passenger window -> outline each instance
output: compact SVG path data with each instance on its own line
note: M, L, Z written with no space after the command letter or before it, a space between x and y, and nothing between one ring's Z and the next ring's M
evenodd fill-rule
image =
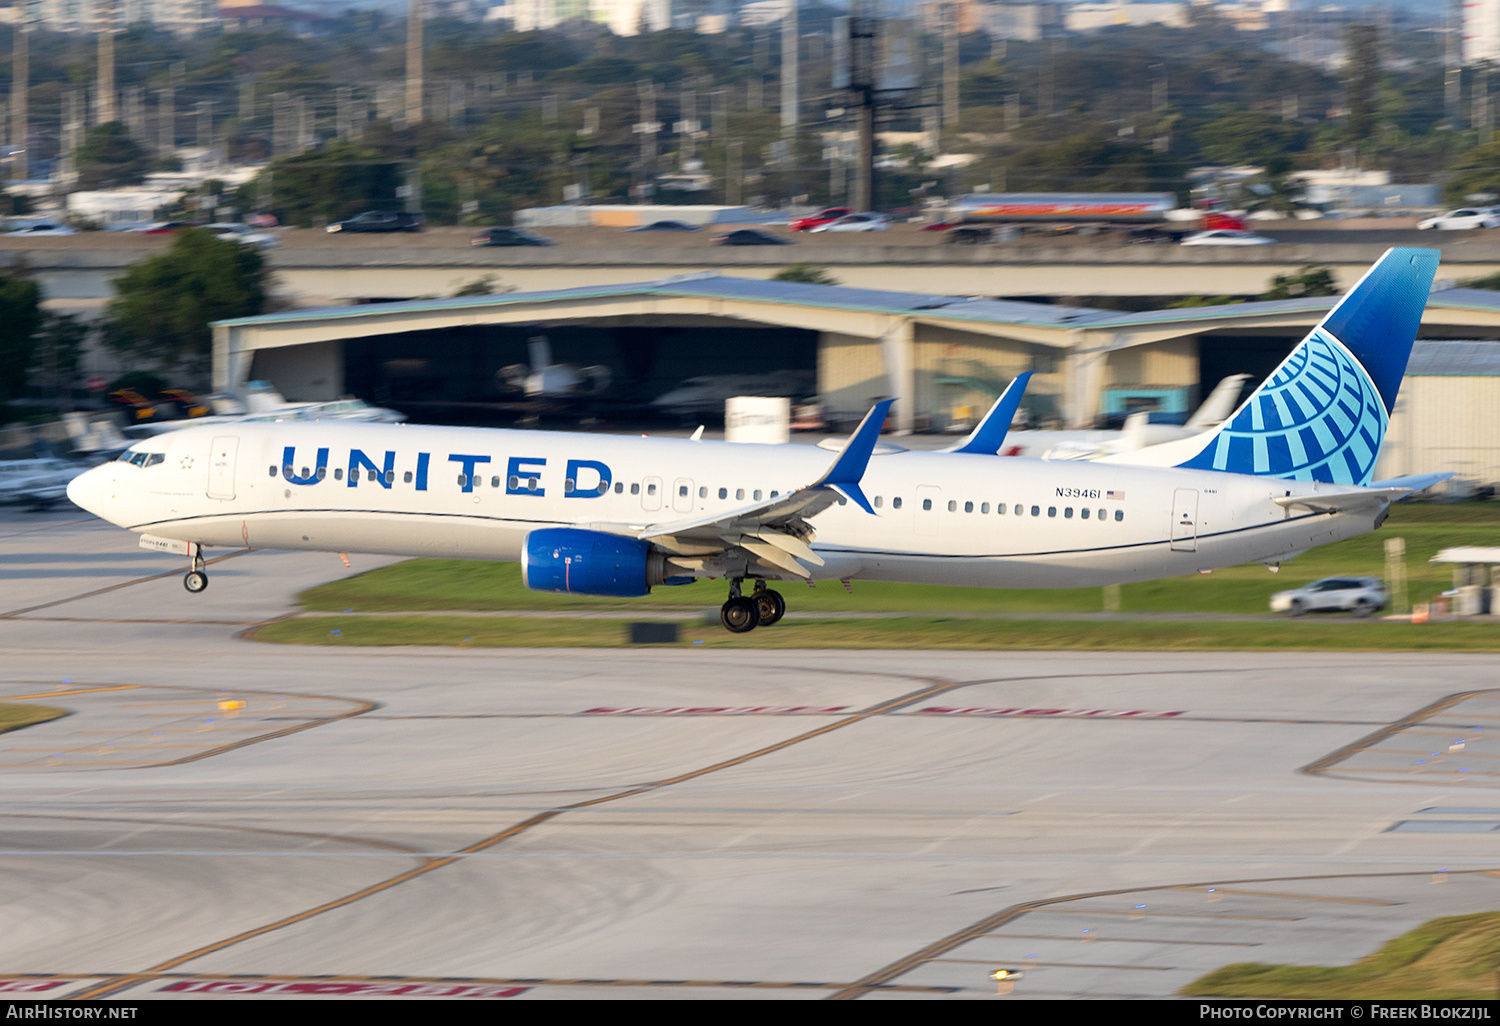
M700 486L699 491L699 498L707 498L707 486Z
M981 508L980 512L983 514L989 513L989 503L981 503Z
M1073 517L1074 511L1072 507L1066 507L1064 510L1064 518L1069 519Z
M1107 519L1107 511L1103 509L1099 509L1097 512L1098 519L1102 521Z
M632 483L630 486L630 494L634 495L638 495L640 491L640 487L639 483Z
M883 500L882 497L877 495L874 499L873 506L876 508L881 508L883 504Z
M467 486L468 480L467 475L461 473L457 475L457 484L461 487Z
M838 504L841 506L847 505L847 499L841 496L838 499Z
M1048 507L1048 517L1056 517L1057 511L1057 507Z
M357 482L360 478L360 472L358 468L351 468L349 472L349 480L352 482ZM288 473L290 473L290 468L288 468Z
M343 472L342 468L336 468L334 471L334 477L335 481L343 479Z
M996 503L996 511L997 515L1004 515L1007 511L1007 505L1004 503Z
M679 486L679 496L684 497L688 496L688 486L684 485Z
M760 501L762 497L762 491L758 489L753 492L753 501Z
M609 486L607 482L601 481L597 487L597 494L601 496L605 495L609 491Z
M1090 519L1090 510L1087 508L1082 508L1080 511L1080 515L1081 519Z
M774 490L770 492L770 498L775 498L779 496L779 492Z
M657 485L654 483L652 483L647 485L647 495L655 495L657 492Z
M277 468L273 465L269 467L269 476L274 478L277 473Z
M892 503L893 509L900 509L902 506L902 499L899 497L894 497Z
M539 484L539 479L535 477L531 477L528 482L527 486L529 491L537 491Z
M576 489L576 480L570 478L565 480L565 492L570 493L574 492Z
M294 468L291 465L287 465L283 467L284 474L288 477L292 476ZM134 456L129 462L134 462Z
M1114 514L1114 520L1118 522L1118 521L1122 521L1124 517L1123 510L1116 510Z
M389 470L384 472L384 481L386 485L390 485L394 483L395 474L394 470Z
M622 494L624 490L624 482L616 482L614 486L614 490L616 494Z
M727 488L722 488L722 487L718 489L718 498L722 500L728 498L728 492Z
M957 507L956 500L949 500L947 504L947 510L950 512L955 512Z
M519 489L519 480L518 476L513 475L508 478L508 488L513 491Z
M403 483L411 483L413 480L413 472L407 470L403 475ZM494 485L498 486L498 479L495 479Z
M492 476L491 481L491 488L500 488L501 480L499 476ZM411 479L411 475L409 471L405 478L408 483Z
M922 507L924 511L930 511L932 508L932 499L923 499L923 505Z
M745 490L741 488L736 490L735 498L738 500L743 500L745 496Z
M1040 507L1033 505L1031 508L1031 515L1034 517L1040 516Z
M972 513L974 510L974 505L972 501L966 501L964 505L964 511L967 513Z

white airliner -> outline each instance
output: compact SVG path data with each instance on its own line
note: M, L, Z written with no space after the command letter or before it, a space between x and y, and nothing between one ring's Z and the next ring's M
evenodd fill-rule
M633 597L705 576L730 581L721 621L735 633L780 621L787 603L767 582L848 578L1000 588L1059 588L1138 581L1257 561L1275 565L1312 547L1371 531L1384 521L1390 502L1447 475L1368 484L1440 255L1431 249L1398 248L1387 252L1234 415L1214 430L1146 452L1174 451L1172 466L1134 466L1119 462L1137 452L1086 463L997 457L1029 374L1016 381L969 437L945 453L908 451L876 442L891 401L878 402L832 461L821 448L524 431L325 422L290 422L190 428L138 443L122 457L73 481L68 494L77 504L141 535L142 547L182 553L193 561L184 585L195 593L206 587L202 547L248 547L520 561L527 586L536 590Z

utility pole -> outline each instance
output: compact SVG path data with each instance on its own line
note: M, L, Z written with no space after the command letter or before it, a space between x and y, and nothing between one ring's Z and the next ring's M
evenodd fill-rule
M854 164L854 180L850 195L851 204L857 211L875 210L874 163L875 76L874 46L879 24L875 18L851 14L848 18L848 83L838 82L851 93L856 132L856 152Z
M29 126L29 36L31 31L30 16L30 0L23 0L20 4L20 19L14 29L13 74L11 92L12 141L15 150L12 173L13 179L24 180L29 178L29 157L28 148Z
M1463 0L1450 0L1448 5L1445 56L1445 107L1449 128L1456 131L1461 127L1462 77L1463 60L1462 43L1463 15Z
M98 77L96 107L96 125L117 121L114 42L115 26L115 0L103 0L98 43Z
M405 121L408 128L423 122L423 19L424 15L423 0L410 0L406 58L406 112Z

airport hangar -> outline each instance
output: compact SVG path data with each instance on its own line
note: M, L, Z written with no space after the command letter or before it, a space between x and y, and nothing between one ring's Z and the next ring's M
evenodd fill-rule
M740 278L703 273L639 283L292 311L215 323L213 384L218 391L239 391L248 380L270 380L291 400L328 400L348 393L378 404L481 407L504 400L498 370L527 360L526 339L541 333L550 338L554 362L612 367L615 391L649 399L699 375L753 375L788 370L815 371L817 396L833 424L853 423L881 395L901 398L892 413L899 431L948 429L963 408L982 410L1016 373L1034 371L1026 406L1041 422L1079 429L1134 409L1188 412L1224 376L1242 371L1262 380L1330 307L1333 298L1312 298L1130 313L1038 303L885 291ZM1472 341L1469 347L1419 345L1390 428L1381 476L1453 469L1466 484L1500 482L1500 345L1500 292L1451 288L1432 294L1422 323L1422 339Z

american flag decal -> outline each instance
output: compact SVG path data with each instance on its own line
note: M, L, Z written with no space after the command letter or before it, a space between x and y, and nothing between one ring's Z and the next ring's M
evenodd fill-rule
M1105 492L1104 498L1108 500L1123 500L1126 494L1122 491L1109 490Z

